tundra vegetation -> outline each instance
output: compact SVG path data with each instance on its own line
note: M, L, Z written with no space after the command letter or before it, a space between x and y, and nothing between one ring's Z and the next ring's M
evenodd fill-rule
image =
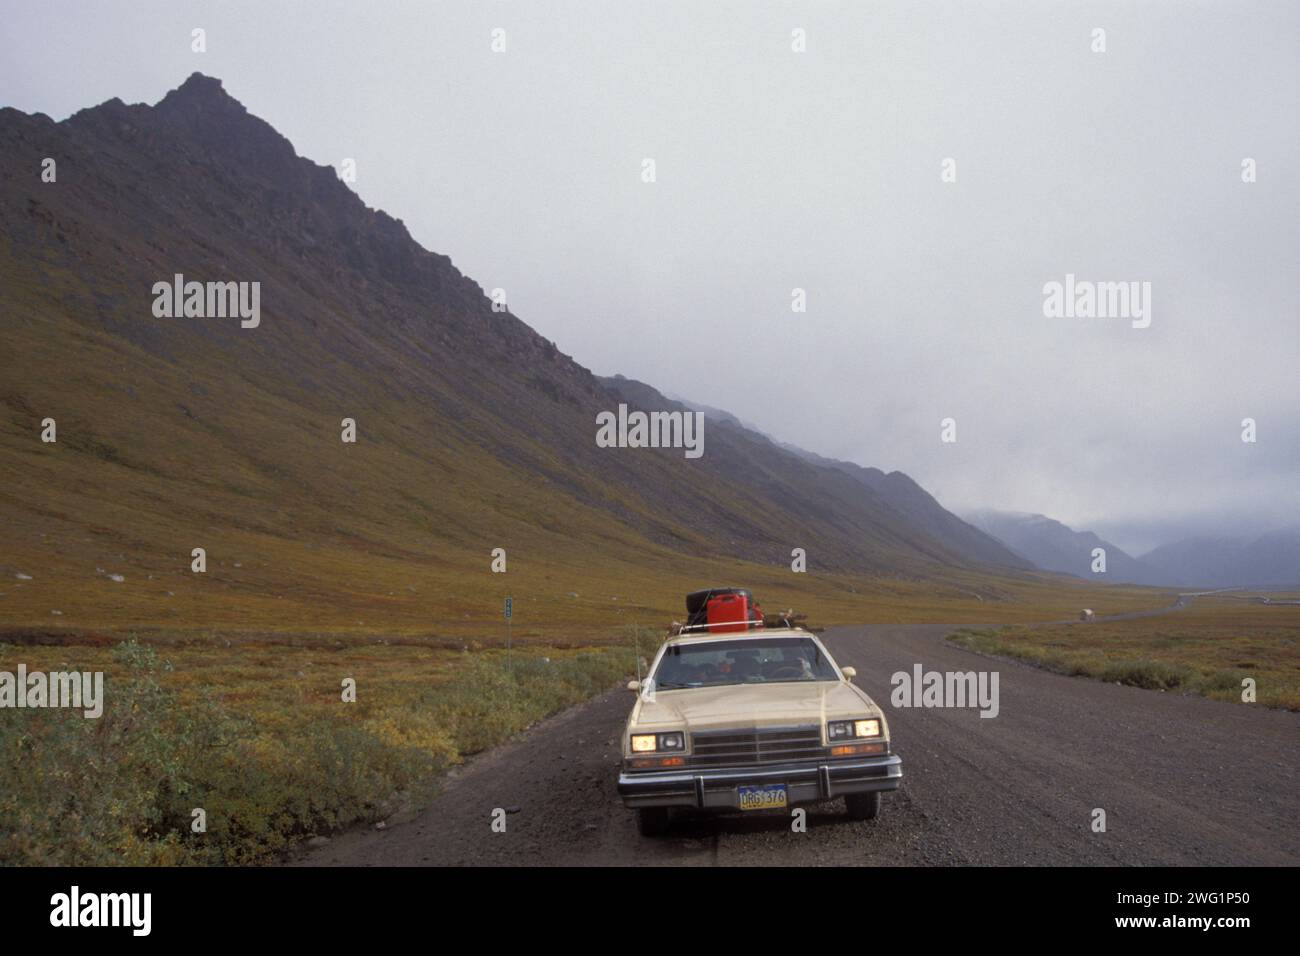
M1244 595L1231 598L1200 597L1189 609L1165 615L1116 621L1066 622L1039 626L1009 625L998 628L958 629L948 638L952 643L983 653L1007 657L1067 675L1081 676L1159 691L1198 694L1217 700L1243 703L1243 679L1254 679L1256 701L1250 705L1300 710L1300 605L1263 605Z
M76 665L106 671L107 704L102 718L91 720L72 710L0 710L0 864L55 865L253 864L274 861L296 842L353 824L384 819L431 792L440 772L550 714L607 688L634 669L630 645L583 650L532 647L507 659L501 651L450 650L418 641L376 644L357 641L260 640L232 642L217 638L216 647L184 638L153 646L134 640L94 645L0 645L0 658L21 656L35 666ZM343 703L340 684L346 676L356 680L356 703ZM193 832L194 809L202 808L207 832Z
M105 714L92 721L76 711L0 710L0 864L253 864L273 862L304 839L387 818L433 793L443 771L549 715L638 674L638 661L650 659L690 585L738 573L707 566L689 577L639 580L634 600L628 580L578 579L579 590L553 597L525 586L534 576L518 575L513 651L507 656L503 622L496 618L502 584L483 589L476 616L417 626L403 612L392 616L405 625L337 625L356 614L376 619L375 596L343 594L331 630L169 629L156 620L117 630L43 626L0 629L0 666L105 672ZM1015 585L992 603L960 588L885 580L828 581L756 567L743 572L777 605L813 609L822 622L968 620L996 612L1013 621L1058 616L1079 602L1078 588L1047 579ZM1102 589L1086 588L1090 602L1109 612L1166 604L1166 596L1139 589ZM241 619L242 596L251 588L215 590L230 619ZM202 587L183 573L155 587ZM356 681L356 703L342 701L342 681ZM205 810L206 833L191 830L195 808ZM308 597L287 588L284 600L305 607ZM108 605L143 617L143 604ZM145 576L128 566L127 581Z

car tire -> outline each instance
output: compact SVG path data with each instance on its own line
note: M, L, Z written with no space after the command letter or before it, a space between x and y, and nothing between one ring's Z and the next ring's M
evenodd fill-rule
M845 796L846 809L850 818L854 820L872 820L878 816L881 804L881 792L870 792L849 794Z
M638 829L642 836L653 837L661 835L668 829L669 821L669 809L665 807L644 807L637 810Z

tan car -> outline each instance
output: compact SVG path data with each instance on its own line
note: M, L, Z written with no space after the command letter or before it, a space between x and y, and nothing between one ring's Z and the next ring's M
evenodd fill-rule
M667 829L670 807L744 811L780 808L844 797L849 816L867 820L878 816L882 791L898 789L902 774L900 757L891 752L888 727L883 712L853 681L854 669L839 667L816 636L804 630L782 628L722 634L694 633L670 637L657 653L645 680L627 684L638 695L623 736L623 762L617 788L626 806L637 809L641 833L652 836Z

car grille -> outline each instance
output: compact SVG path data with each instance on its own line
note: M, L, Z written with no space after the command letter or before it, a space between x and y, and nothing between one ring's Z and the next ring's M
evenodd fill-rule
M692 734L692 748L691 765L698 767L742 766L814 759L825 756L820 727L816 725L792 727L700 732Z

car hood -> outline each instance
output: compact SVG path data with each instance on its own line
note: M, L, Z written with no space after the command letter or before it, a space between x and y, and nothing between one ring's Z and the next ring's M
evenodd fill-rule
M696 730L741 727L784 726L799 724L823 724L826 720L880 715L879 710L862 691L850 683L839 681L762 683L657 691L654 700L640 699L632 715L632 723L639 729L663 728Z

